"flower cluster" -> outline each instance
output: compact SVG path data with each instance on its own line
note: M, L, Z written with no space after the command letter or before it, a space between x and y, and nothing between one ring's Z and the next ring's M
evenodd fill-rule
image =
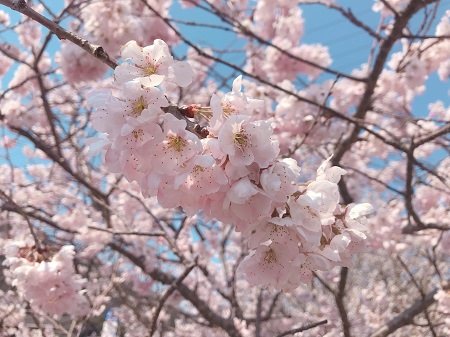
M163 93L166 83L183 87L190 84L193 73L188 63L174 61L165 42L156 39L152 45L143 48L133 41L126 44L120 54L125 61L115 69L115 91L96 92L90 100L96 109L93 124L98 131L106 133L105 145L105 162L111 171L124 174L129 181L137 181L146 196L156 196L163 207L181 207L191 216L201 211L206 220L215 219L225 223L232 223L248 240L251 252L241 265L250 283L268 285L285 289L294 289L302 281L308 280L312 270L326 270L336 265L347 265L352 252L358 249L365 238L365 216L372 212L369 204L340 207L337 183L345 171L337 167L330 167L327 160L319 169L315 181L300 185L300 169L296 161L289 158L279 159L279 143L274 139L271 122L252 118L263 108L262 101L247 97L242 91L242 78L238 77L233 81L232 91L223 95L214 94L208 107L193 104L183 110L170 104ZM197 122L205 126L203 132L196 132L190 127Z
M337 184L345 171L337 166L330 167L328 159L319 167L315 180L303 185L295 186L295 192L289 196L282 206L275 209L270 219L252 227L248 234L250 247L254 250L245 258L240 267L246 275L251 284L268 285L290 291L310 280L312 275L311 271L328 270L337 265L348 266L350 262L351 254L360 251L366 238L366 216L372 213L372 206L368 204L354 204L344 207L339 205L339 192Z
M253 44L250 40L247 49L247 54L252 56L247 58L246 69L262 78L267 79L275 83L281 83L285 81L294 81L300 74L305 75L309 78L315 78L321 74L321 67L325 68L331 66L332 60L328 48L320 44L306 44L302 39L304 32L304 21L299 1L280 1L262 0L257 2L253 15L254 19L248 25L248 29L259 38L270 42L271 46L261 48L260 44ZM324 4L328 5L333 1L319 1ZM312 63L320 66L312 66Z
M78 18L71 22L71 27L77 31L79 35L84 37L92 43L102 46L109 55L114 58L119 54L120 47L129 40L138 38L141 44L151 43L154 39L159 38L174 44L179 40L175 33L156 15L149 8L144 1L126 0L117 1L103 0L98 0L72 6L73 15ZM76 84L86 81L98 80L106 72L107 67L82 50L68 43L63 42L61 52L56 54L56 59L65 78L70 82ZM169 17L169 10L172 0L159 0L151 2L151 7L164 17ZM32 41L39 41L38 38ZM2 17L0 12L0 22Z
M83 295L82 287L85 282L75 271L73 265L73 259L75 252L73 246L63 246L53 257L50 251L44 251L28 246L21 242L13 242L5 248L6 259L5 263L10 266L12 284L17 287L18 292L27 300L34 309L52 315L61 315L65 313L77 317L87 314L89 307L87 300Z

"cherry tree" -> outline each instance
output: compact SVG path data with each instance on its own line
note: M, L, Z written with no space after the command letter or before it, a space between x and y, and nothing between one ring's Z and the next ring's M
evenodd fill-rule
M286 336L446 336L450 335L450 109L445 97L430 101L432 86L446 87L450 71L450 12L440 0L375 0L369 7L379 24L368 23L339 0L222 1L218 0L66 0L57 5L51 1L0 0L1 149L0 170L0 336L82 336L86 337L185 336L279 337ZM352 64L351 71L334 66L335 58L326 44L304 42L308 34L304 11L311 7L337 15L372 44L363 62ZM219 50L192 38L191 28L201 37L217 30L235 42ZM419 111L417 101L426 99L426 111ZM193 14L206 15L208 22Z

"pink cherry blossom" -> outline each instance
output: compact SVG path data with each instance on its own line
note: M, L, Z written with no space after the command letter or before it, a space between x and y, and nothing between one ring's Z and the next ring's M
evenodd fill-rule
M218 137L220 145L222 151L227 154L232 165L237 166L246 166L255 162L262 168L268 167L269 163L274 160L278 153L278 145L276 141L270 138L272 131L269 123L261 121L255 122L251 122L247 117L238 115L229 117L224 123L219 132Z
M29 301L32 306L42 311L51 315L61 315L65 313L69 314L75 317L86 314L88 307L87 299L83 296L82 287L85 281L79 275L75 274L73 267L73 259L75 252L73 246L65 246L48 261L30 261L20 255L26 251L34 248L20 247L10 247L8 251L17 253L14 255L9 255L8 257L13 268L14 285L18 288L22 296Z
M184 87L190 84L192 80L193 74L192 70L187 62L174 61L172 56L166 43L160 39L156 39L152 45L142 48L134 41L130 41L121 49L121 57L130 62L119 65L115 70L115 78L120 84L133 79L138 81L143 85L147 87L152 87L160 85L165 80L172 80L178 85Z
M31 337L75 336L266 337L294 335L297 329L302 336L450 336L447 265L450 251L449 190L449 107L444 97L449 72L450 12L438 1L377 0L368 5L327 0L276 1L106 0L26 1L2 0L0 15L0 125L0 335ZM363 49L352 42L366 43Z
M250 255L246 257L240 266L243 273L245 273L250 284L254 285L271 286L281 288L288 278L291 273L291 270L295 265L297 245L295 241L288 240L290 241L283 242L283 244L275 242L267 245L262 244Z
M186 130L186 122L182 120L179 120L171 114L167 114L163 117L164 125L164 130L165 138L161 143L157 144L155 149L151 155L154 162L156 172L163 174L172 174L183 171L185 163L196 155L201 153L202 145L196 136Z

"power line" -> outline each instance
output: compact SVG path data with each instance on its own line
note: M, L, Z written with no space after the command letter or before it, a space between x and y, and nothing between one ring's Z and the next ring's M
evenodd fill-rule
M328 29L336 29L336 26L343 24L341 23L346 23L351 24L348 19L342 17L340 18L332 21L325 24L317 25L317 26L310 29L307 28L306 23L305 26L305 33L310 34L316 33L316 32ZM367 9L354 14L355 16L359 18L367 16L367 14L372 13L372 9ZM308 22L305 19L305 23ZM305 14L303 17L306 18Z

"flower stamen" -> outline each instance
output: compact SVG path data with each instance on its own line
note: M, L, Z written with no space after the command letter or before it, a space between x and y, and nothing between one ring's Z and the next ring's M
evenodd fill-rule
M156 74L156 73L158 69L159 68L155 65L149 65L147 66L143 69L146 76L150 76Z
M174 150L177 152L181 152L186 147L187 143L185 139L178 135L173 135L168 137L168 146L169 148Z
M236 146L237 147L241 150L243 150L248 146L249 140L248 136L244 130L242 128L240 131L233 133L233 141Z
M271 247L265 254L264 259L264 263L268 264L272 264L273 262L277 261L277 256L275 252Z
M134 103L132 109L131 115L134 117L139 117L142 113L142 112L146 107L146 102L145 102L143 97L141 95Z
M137 141L143 141L144 131L141 129L137 129L132 131L132 135L136 142Z
M230 103L227 102L222 104L223 115L226 117L228 117L236 112L236 111Z

